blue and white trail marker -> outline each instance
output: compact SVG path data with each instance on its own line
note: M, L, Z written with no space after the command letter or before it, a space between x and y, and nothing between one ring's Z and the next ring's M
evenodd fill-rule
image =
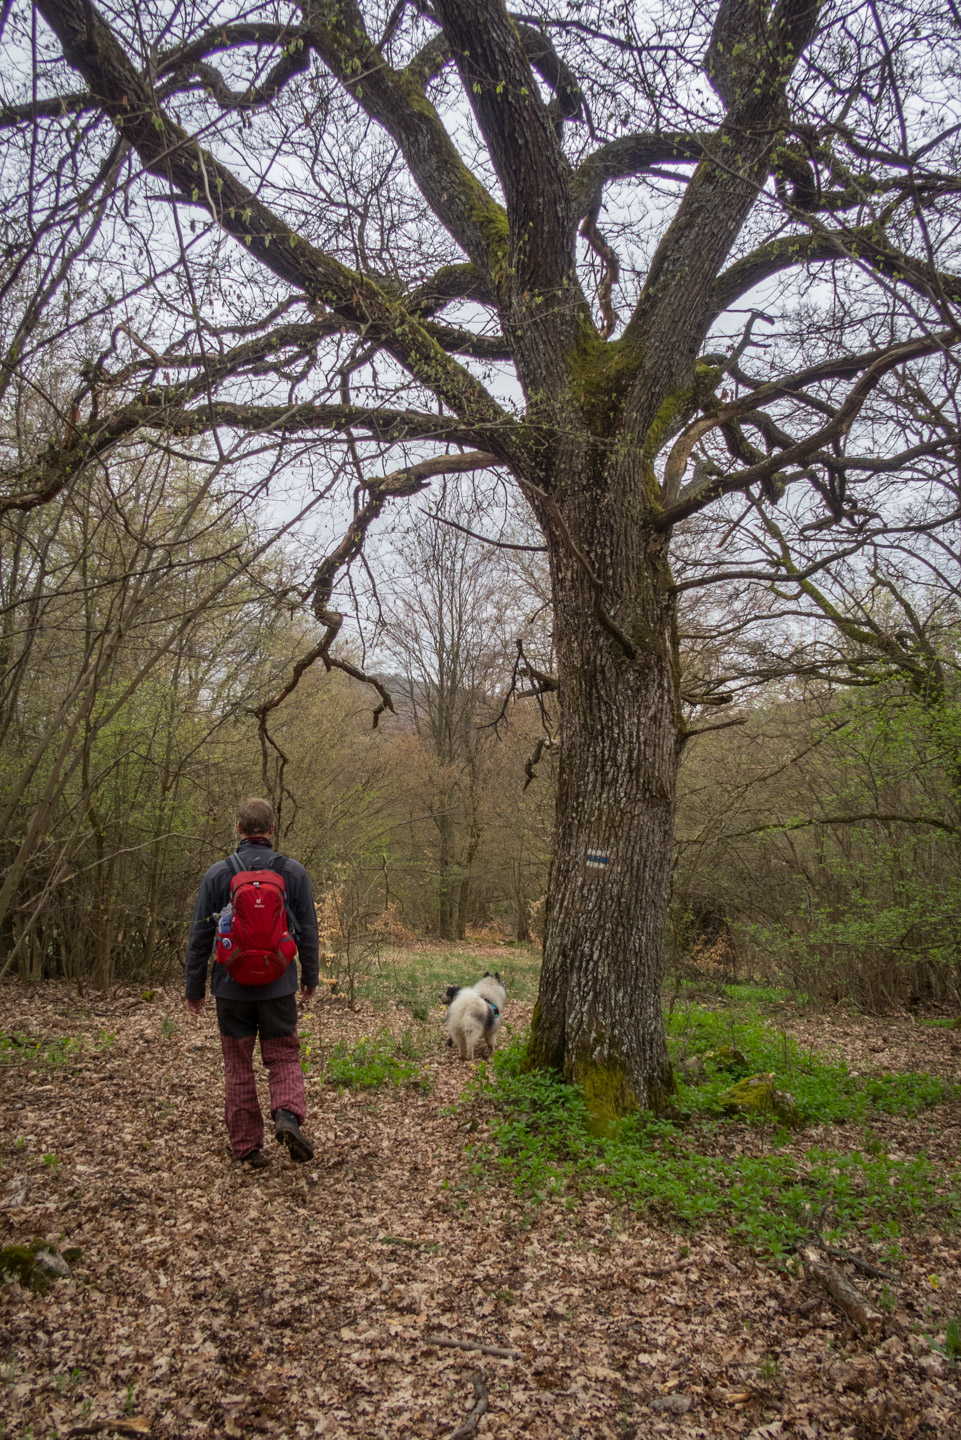
M610 860L609 854L595 849L589 849L586 854L586 861L588 868L594 868L603 870L608 867Z

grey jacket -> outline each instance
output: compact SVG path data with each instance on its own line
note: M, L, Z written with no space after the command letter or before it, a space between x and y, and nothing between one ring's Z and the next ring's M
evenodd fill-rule
M216 935L217 916L229 901L232 869L225 858L211 866L205 874L194 910L186 956L186 999L193 1000L203 999ZM319 979L319 951L317 923L309 878L303 866L288 857L284 870L287 905L295 923L302 985L316 987ZM297 962L292 960L283 975L268 985L258 986L243 985L231 979L224 966L214 961L211 976L211 994L224 999L255 1001L277 998L295 992L298 987ZM245 869L265 868L275 854L269 842L242 840L236 851Z

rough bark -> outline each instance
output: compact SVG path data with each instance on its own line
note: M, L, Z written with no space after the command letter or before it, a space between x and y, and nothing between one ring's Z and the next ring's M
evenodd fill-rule
M543 972L529 1050L532 1064L556 1068L583 1086L592 1112L599 1123L643 1106L664 1109L673 1088L660 1007L663 929L671 861L679 724L678 662L674 607L664 543L644 524L641 463L615 466L611 475L585 473L580 484L566 486L563 535L548 519L559 690L560 750L556 837L549 896ZM636 652L631 657L599 622L592 604L591 581L575 551L586 557L606 592L624 597L615 622L633 637ZM632 496L636 523L613 523L614 512L630 509Z

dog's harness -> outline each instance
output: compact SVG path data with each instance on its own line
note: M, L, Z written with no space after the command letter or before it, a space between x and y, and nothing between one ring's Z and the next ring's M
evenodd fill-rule
M486 1002L490 1007L492 1011L495 1018L497 1018L500 1014L498 1006L488 999L487 998Z

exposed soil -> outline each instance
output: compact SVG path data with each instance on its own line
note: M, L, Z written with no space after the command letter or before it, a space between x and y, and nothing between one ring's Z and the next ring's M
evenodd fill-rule
M961 1437L961 1388L957 1368L931 1345L961 1313L961 1250L956 1238L929 1231L906 1237L895 1309L858 1331L807 1282L769 1268L719 1235L685 1236L615 1207L604 1196L529 1208L500 1176L477 1177L466 1151L484 1114L454 1107L468 1072L444 1046L438 1013L432 1094L413 1089L337 1094L311 1073L307 1085L317 1162L298 1167L275 1145L268 1170L252 1173L224 1155L221 1063L213 1013L190 1020L170 993L145 1002L132 992L86 1001L64 987L2 987L6 1033L83 1037L85 1045L59 1067L29 1059L0 1064L2 1245L42 1238L59 1249L80 1248L72 1273L39 1296L12 1280L0 1286L0 1403L9 1436L141 1433L161 1437L276 1435L440 1440L466 1421L475 1403L474 1376L481 1373L489 1402L475 1433L546 1440L663 1436L812 1437ZM854 1067L958 1073L959 1036L910 1022L813 1019L784 1011L779 1020L805 1046L842 1053ZM385 1017L327 1002L319 1013L324 1041L370 1035ZM961 1112L942 1106L934 1119L945 1162L957 1163ZM893 1123L906 1154L930 1145L931 1114ZM481 1354L440 1344L436 1337L507 1349L511 1356ZM851 1274L870 1301L879 1284Z

